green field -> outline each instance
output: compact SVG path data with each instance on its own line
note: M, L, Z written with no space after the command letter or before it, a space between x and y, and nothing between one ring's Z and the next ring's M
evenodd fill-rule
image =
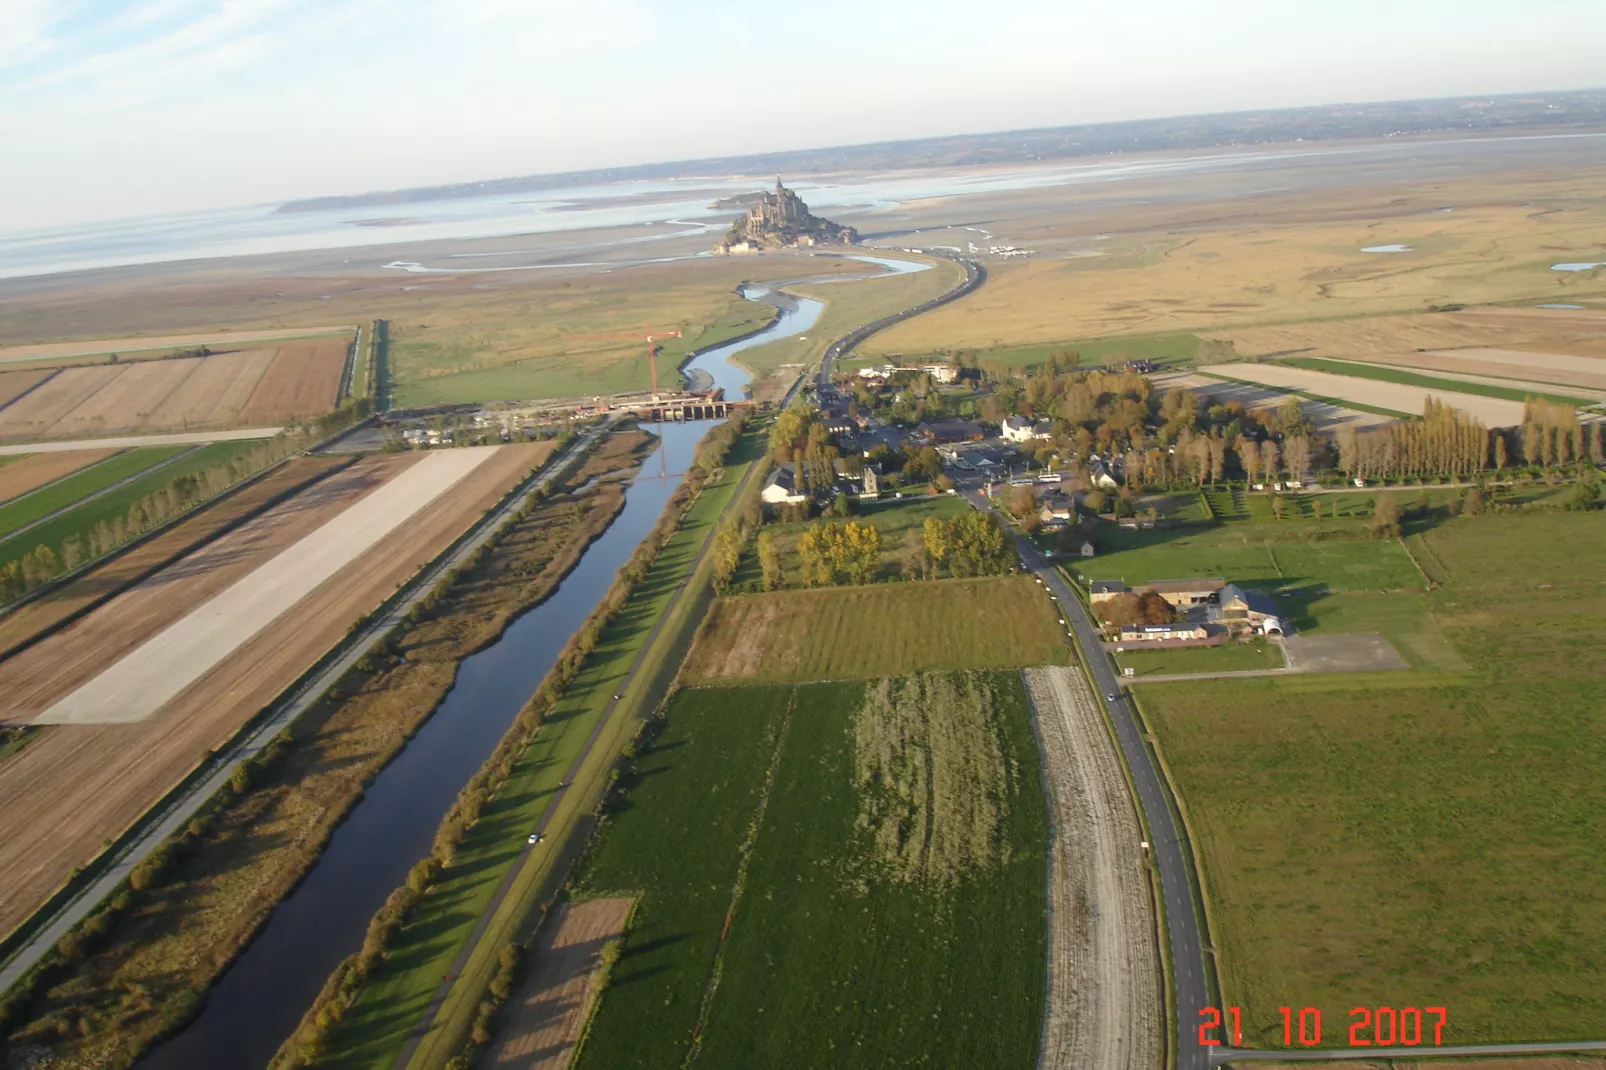
M1121 580L1134 587L1156 580L1217 576L1230 582L1289 587L1318 584L1335 591L1420 588L1425 581L1400 542L1356 538L1365 525L1351 519L1319 522L1243 523L1136 531L1116 528L1106 532L1097 557L1075 561L1072 567L1084 580Z
M1014 668L1067 662L1070 648L1053 604L1040 586L1024 576L882 584L728 597L718 600L687 661L685 672L690 681L742 680L784 682L865 678L932 669Z
M190 448L182 446L135 449L115 454L11 502L0 509L0 536L4 536L39 519Z
M39 545L58 547L70 537L90 530L103 521L108 521L125 514L139 500L181 476L195 473L212 465L221 463L254 447L257 442L216 442L132 481L123 487L88 502L0 546L0 565L20 557ZM165 457L189 447L163 448ZM120 459L114 456L107 463Z
M945 495L933 498L895 499L863 503L860 515L841 518L873 526L880 531L882 539L881 564L877 579L892 580L900 577L899 555L910 531L920 529L928 517L945 518L966 514L971 509L961 497ZM806 529L820 521L791 523L770 523L762 529L774 537L779 558L788 586L803 587L802 566L796 552L797 537ZM754 547L750 546L733 580L736 588L759 590L762 576Z
M798 687L766 804L754 805L751 782L726 769L715 784L732 784L731 798L715 804L691 798L712 793L704 779L720 762L696 753L706 747L759 768L765 756L758 725L774 718L782 692L750 689L693 691L674 710L695 710L699 720L677 737L665 769L644 780L609 824L585 878L586 890L648 889L577 1064L580 1069L681 1067L693 1051L708 1066L1028 1066L1035 1060L1041 1026L1045 924L1044 849L1048 832L1026 699L1014 673L942 674L883 684L823 684ZM936 794L905 798L906 782L890 770L910 758L929 770ZM689 890L701 906L652 915L658 887ZM900 845L887 823L894 814L933 832ZM926 734L913 710L934 705L954 732ZM745 868L733 858L754 817L761 817ZM697 843L698 827L717 831Z
M730 500L747 464L758 454L760 434L751 433L735 450L722 480L708 485L612 624L603 631L596 648L517 763L507 783L467 835L454 860L393 941L390 952L332 1034L319 1066L389 1068L520 852L524 833L536 826L553 803L553 794L588 741L654 625L663 615ZM605 773L616 747L634 731L635 717L647 714L657 700L645 698L656 666L644 663L626 698L615 707L590 776ZM550 861L550 851L527 867L504 907L533 892ZM563 839L554 828L550 838L555 845ZM449 1002L440 1013L451 1014L456 1006ZM501 943L486 937L494 952Z
M1041 367L1050 355L1071 352L1079 353L1079 366L1084 368L1098 365L1117 366L1133 360L1153 360L1168 368L1218 360L1231 353L1229 348L1187 332L1164 333L987 347L974 350L980 367L1000 372L1021 367L1032 373ZM873 354L843 364L844 369L883 363L886 359L873 342L866 346ZM910 356L909 360L945 360L949 354L942 352Z
M1305 369L1373 380L1522 402L1536 396L1562 404L1585 407L1597 404L1595 399L1531 389L1498 386L1493 384L1441 377L1410 371L1406 369L1325 358L1301 358L1282 358L1278 363Z
M1151 650L1126 650L1114 656L1121 669L1132 668L1137 676L1237 671L1280 668L1285 664L1278 648L1259 639L1247 643L1231 642L1218 647L1181 647Z
M1226 1003L1243 1007L1245 1040L1256 1047L1281 1047L1281 1006L1321 1008L1327 1035L1342 1046L1352 1007L1446 1007L1445 1044L1560 1039L1606 1036L1606 965L1596 951L1606 940L1606 861L1598 847L1606 838L1606 735L1600 718L1599 681L1606 670L1606 514L1505 515L1444 521L1419 537L1445 575L1442 588L1419 594L1340 593L1318 617L1321 627L1381 629L1406 656L1443 670L1405 637L1425 619L1461 669L1420 676L1433 685L1404 691L1382 686L1378 674L1408 681L1418 673L1333 675L1315 689L1300 677L1205 682L1140 691L1142 712L1156 736L1200 852Z

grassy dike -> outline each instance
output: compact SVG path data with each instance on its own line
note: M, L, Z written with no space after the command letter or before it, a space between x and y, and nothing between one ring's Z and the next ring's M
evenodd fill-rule
M664 697L711 597L711 563L704 554L722 520L756 484L752 478L763 449L763 430L750 430L735 442L724 468L716 472L689 507L672 503L663 523L671 522L676 508L687 509L658 552L588 649L522 748L518 723L485 768L497 769L497 782L439 873L387 936L382 959L376 956L356 992L338 975L275 1062L275 1066L390 1067L405 1052L411 1066L443 1066L457 1056L475 1029L504 948L533 934L545 905L565 877L570 850L589 834L590 818L612 781L616 757ZM545 830L545 842L530 849L524 838L535 827ZM531 704L554 691L551 676Z

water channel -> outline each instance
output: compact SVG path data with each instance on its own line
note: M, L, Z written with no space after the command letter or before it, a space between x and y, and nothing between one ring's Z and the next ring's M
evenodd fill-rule
M462 661L453 689L415 737L379 775L334 835L306 879L278 906L262 931L213 988L201 1014L183 1031L139 1062L139 1070L191 1070L198 1067L263 1068L295 1027L337 964L360 947L369 920L429 847L435 831L462 786L487 758L572 634L591 613L644 536L653 528L711 422L690 422L652 428L662 439L627 490L623 509L547 600L514 622L494 645ZM740 351L808 330L818 319L823 303L782 293L779 284L764 284L743 295L777 304L782 313L773 324L751 336L709 349L689 362L687 370L704 372L732 396L741 396L751 376L727 359ZM919 262L865 256L893 274L927 269Z

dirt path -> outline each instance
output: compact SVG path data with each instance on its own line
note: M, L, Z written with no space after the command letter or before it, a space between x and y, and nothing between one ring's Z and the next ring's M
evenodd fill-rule
M1023 672L1037 719L1051 794L1054 841L1051 853L1049 984L1040 1066L1045 1070L1138 1070L1156 1070L1164 1058L1163 988L1155 939L1156 925L1141 846L1143 834L1116 749L1087 681L1076 667L1043 667Z
M502 1040L486 1065L527 1070L564 1070L573 1056L597 994L592 990L605 944L622 936L634 899L610 898L563 905L555 922L547 926L536 947L529 977L503 1010Z

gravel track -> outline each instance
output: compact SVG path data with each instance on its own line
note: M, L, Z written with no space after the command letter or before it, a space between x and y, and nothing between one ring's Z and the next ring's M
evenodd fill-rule
M1025 669L1024 678L1036 715L1051 794L1054 841L1051 852L1049 983L1040 1066L1045 1070L1158 1068L1164 1060L1163 988L1155 939L1156 923L1141 847L1142 831L1116 749L1088 683L1075 666Z

